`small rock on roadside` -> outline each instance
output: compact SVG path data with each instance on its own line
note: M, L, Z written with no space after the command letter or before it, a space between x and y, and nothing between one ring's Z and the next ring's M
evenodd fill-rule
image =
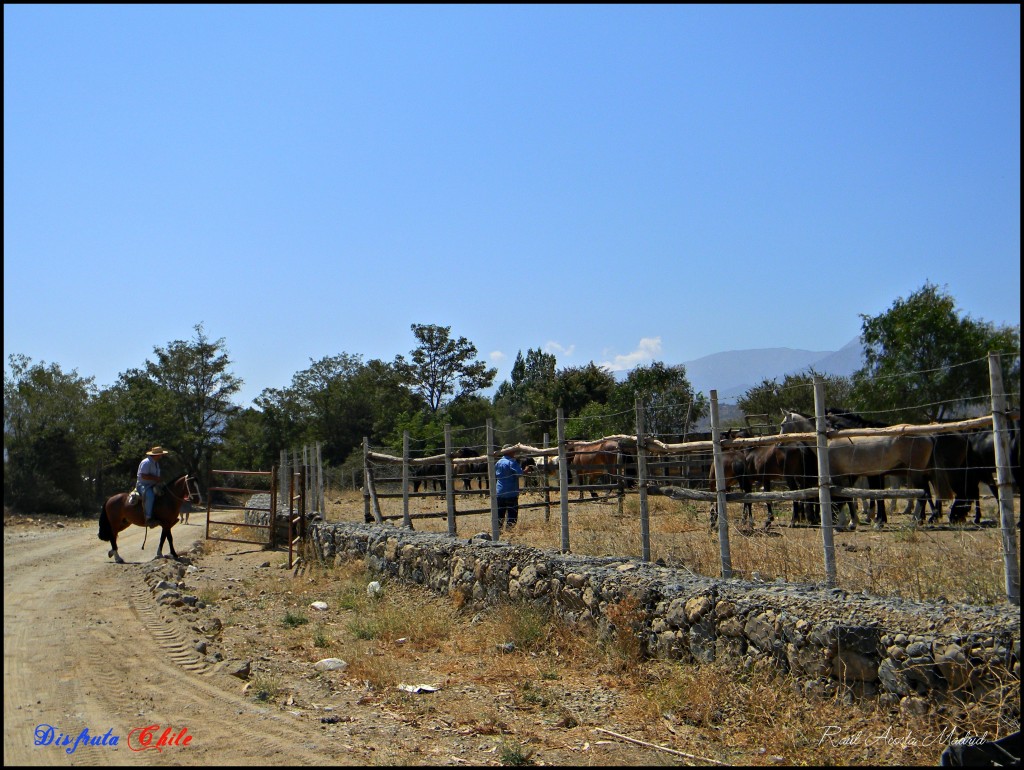
M346 661L336 658L327 658L321 660L314 664L314 668L320 671L342 670L348 666Z

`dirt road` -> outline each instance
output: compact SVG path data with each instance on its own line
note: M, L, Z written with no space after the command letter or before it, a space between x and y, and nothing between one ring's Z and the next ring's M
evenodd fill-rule
M135 527L122 535L119 551L136 564L117 565L104 558L104 544L97 540L95 523L70 523L62 527L4 529L4 764L360 764L362 759L346 749L328 745L305 732L297 718L264 708L241 695L238 678L208 670L178 628L163 619L151 593L141 579L139 562L151 560L157 541L152 532L145 552L139 550L143 531ZM175 527L177 552L184 553L202 533L202 526ZM178 745L154 746L169 727ZM149 743L152 749L134 751Z
M297 653L271 634L241 636L262 612L253 599L237 603L233 645L219 639L226 654L251 658L255 667L283 676L296 696L294 706L255 700L246 685L197 649L195 624L203 613L161 604L153 590L157 577L174 569L172 561L152 561L158 538L151 530L145 551L140 550L143 530L133 527L119 536L119 551L128 563L119 566L107 558L94 521L5 515L4 528L4 765L366 765L371 764L498 765L503 736L468 726L433 706L415 706L402 713L341 678L325 698L325 681L293 663ZM583 726L570 730L541 724L530 711L508 709L506 733L542 732L531 764L663 764L667 756L638 745L608 739ZM193 575L237 594L240 577L267 576L267 558L282 559L255 547L207 544L200 549L205 527L195 522L175 527L175 546L186 564L198 565ZM463 711L481 712L496 699L490 691L454 687L445 695ZM610 698L597 686L588 697Z

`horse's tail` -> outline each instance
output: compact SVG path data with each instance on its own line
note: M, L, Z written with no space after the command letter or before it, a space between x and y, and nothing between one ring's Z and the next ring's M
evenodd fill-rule
M100 540L107 541L111 541L113 533L106 511L106 506L105 504L101 510L99 521L99 531L98 536Z

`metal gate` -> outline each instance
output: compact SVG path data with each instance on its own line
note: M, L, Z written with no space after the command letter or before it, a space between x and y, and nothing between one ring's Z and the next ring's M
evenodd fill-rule
M287 533L277 534L279 490L277 468L267 471L211 470L208 481L206 539L268 546L272 549L282 538L288 542L288 568L294 566L296 546L305 535L305 468L296 468L288 477ZM267 479L269 489L251 486L244 488L224 485L216 487L213 483L215 478L230 481L232 476L258 477ZM254 539L225 536L223 532L212 532L214 526L231 528L230 535L238 528L250 530ZM238 510L245 511L244 521L213 519L213 515ZM231 495L245 495L249 498L242 504L231 502ZM220 499L214 511L215 497ZM256 501L256 495L266 496Z
M264 471L212 470L209 474L207 504L206 539L274 546L274 513L277 508L277 480L275 470ZM230 481L233 476L255 477L268 479L269 489L254 487L238 488L240 487L214 485L215 478ZM226 520L214 520L214 498L218 498L216 514L240 510L256 513L260 519L265 512L265 522ZM234 529L239 527L251 530L254 538L262 531L264 536L260 539L245 539L225 536L222 532L211 533L213 525L223 525ZM253 497L262 494L269 495L267 505L254 504ZM232 495L246 495L250 497L243 505L232 501Z

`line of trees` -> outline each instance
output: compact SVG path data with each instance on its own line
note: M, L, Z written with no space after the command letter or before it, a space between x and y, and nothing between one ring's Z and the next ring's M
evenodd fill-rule
M199 324L192 339L154 348L154 359L123 373L109 389L97 389L92 378L17 354L9 355L4 378L4 505L18 511L92 515L107 495L130 488L145 450L157 442L175 451L164 473L190 472L204 479L210 467L269 470L284 449L321 441L323 462L334 468L361 461L361 440L400 451L405 430L425 453L442 450L445 423L460 431L461 443L482 443L486 419L512 440L538 444L545 433L554 436L556 408L563 408L570 439L633 431L635 399L644 404L646 430L663 437L684 437L709 411L704 394L694 393L684 367L657 362L635 368L622 382L594 363L559 368L555 356L537 349L519 350L508 380L499 383L490 399L480 393L495 384L496 370L478 359L477 349L466 337L453 337L449 326L411 324L415 348L389 362L344 352L322 358L294 375L288 387L264 389L248 409L233 403L242 383L232 372L224 338L211 340ZM1004 376L1012 403L1019 403L1020 361L1019 326L1001 327L961 315L948 294L929 284L876 317L862 316L866 365L851 378L826 377L830 401L863 411L903 409L899 417L909 423L943 417L941 411L988 392L987 351L1003 351ZM811 371L754 386L737 403L746 414L777 414L782 407L814 412L808 385L815 373Z

